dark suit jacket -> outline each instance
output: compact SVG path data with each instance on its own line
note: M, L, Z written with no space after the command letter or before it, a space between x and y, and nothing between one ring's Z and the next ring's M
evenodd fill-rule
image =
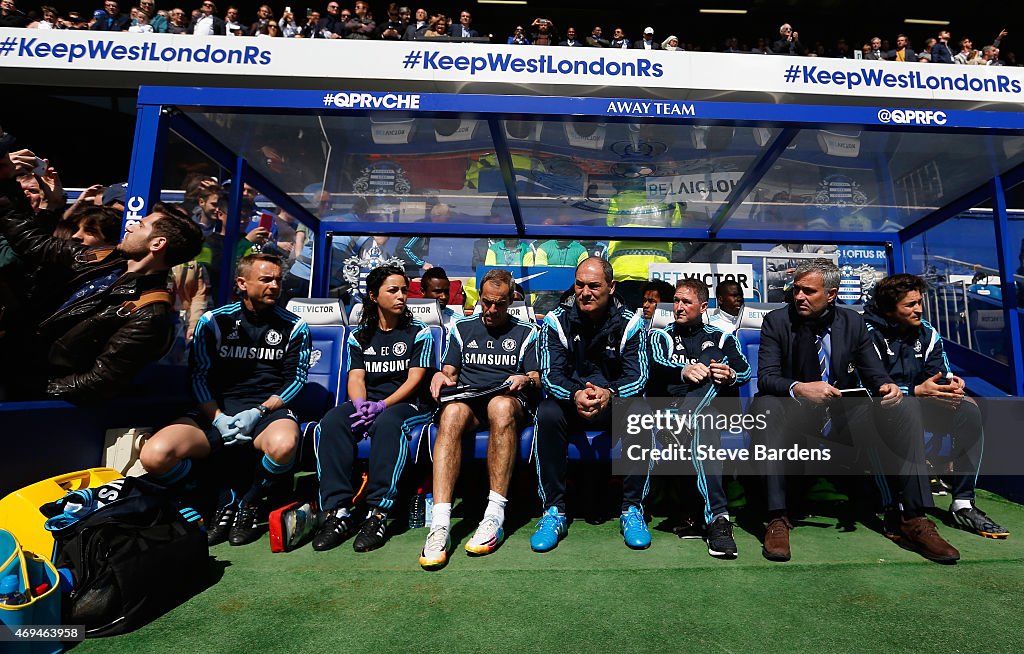
M917 63L917 54L909 47L905 47L905 61ZM885 55L885 59L889 61L896 61L896 49L888 51Z
M423 39L425 32L430 29L429 25L425 24L419 28L414 21L407 26L405 32L402 37L402 40L410 41Z
M863 386L874 394L882 384L892 382L869 337L863 317L853 310L837 306L835 319L831 328L831 340L830 377L834 379L833 386L842 389ZM790 386L795 382L793 366L793 353L795 334L787 308L783 307L767 313L763 322L758 357L758 395L789 397Z
M635 41L633 45L633 49L646 49L644 43L644 39L640 39ZM661 44L653 39L651 45L651 50L661 50Z
M130 16L123 14L118 14L117 18L108 17L98 21L89 28L91 31L106 31L121 32L126 31L131 24L131 20Z

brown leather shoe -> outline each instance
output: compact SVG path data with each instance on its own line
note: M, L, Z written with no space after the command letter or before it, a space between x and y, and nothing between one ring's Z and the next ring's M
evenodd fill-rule
M916 551L929 560L940 562L951 562L959 560L960 553L939 535L935 524L924 516L902 520L900 527L900 544Z
M789 539L789 531L794 527L785 515L774 519L768 523L764 540L763 549L763 554L765 558L774 561L788 561L791 557L791 553Z

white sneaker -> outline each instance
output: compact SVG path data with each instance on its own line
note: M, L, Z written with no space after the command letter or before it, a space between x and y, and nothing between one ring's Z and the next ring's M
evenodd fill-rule
M442 567L446 564L448 556L448 551L450 547L450 532L449 527L432 528L428 535L426 541L419 558L419 564L426 569L437 569Z
M485 515L478 527L472 538L466 543L465 548L467 552L477 555L486 555L494 552L504 539L504 533L503 528L497 517Z

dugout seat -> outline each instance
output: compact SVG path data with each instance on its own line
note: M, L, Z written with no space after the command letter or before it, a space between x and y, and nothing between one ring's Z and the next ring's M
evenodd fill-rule
M347 350L345 346L347 331L344 325L344 310L337 299L309 299L304 298L290 300L285 308L306 320L309 326L312 344L307 382L303 390L290 406L302 421L319 420L325 412L339 403L344 394L344 382L343 377L346 366Z

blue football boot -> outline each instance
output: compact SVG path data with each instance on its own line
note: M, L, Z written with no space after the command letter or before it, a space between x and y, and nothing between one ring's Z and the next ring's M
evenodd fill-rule
M531 548L537 552L546 552L555 548L561 539L567 535L568 526L566 516L559 514L557 507L552 506L542 516L530 541Z
M644 518L642 507L633 505L629 507L628 511L620 516L620 530L624 538L625 544L632 549L647 549L651 544L651 535Z

